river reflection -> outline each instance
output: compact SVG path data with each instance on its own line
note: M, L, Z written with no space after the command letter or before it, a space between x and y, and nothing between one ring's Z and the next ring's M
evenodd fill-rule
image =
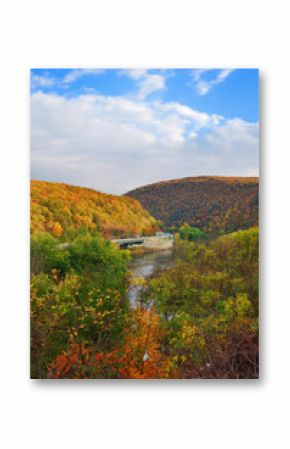
M170 248L165 250L150 253L142 255L133 256L131 261L129 265L129 269L133 278L138 278L142 277L146 279L152 275L156 269L163 270L170 267L174 265L173 248ZM132 307L136 307L142 288L142 286L136 286L130 285L128 292L129 299Z

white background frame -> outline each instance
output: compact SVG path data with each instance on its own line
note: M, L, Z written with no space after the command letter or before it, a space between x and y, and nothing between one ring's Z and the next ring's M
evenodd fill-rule
M289 335L290 300L289 295L289 133L290 125L289 102L289 2L280 0L266 2L222 0L217 1L167 0L75 1L71 0L25 1L2 1L0 8L1 75L0 92L1 124L1 310L0 341L2 430L0 434L0 443L2 448L101 448L232 448L289 447L289 380L290 366ZM261 381L43 381L29 380L29 156L29 71L30 67L214 67L259 67L261 82L261 279Z

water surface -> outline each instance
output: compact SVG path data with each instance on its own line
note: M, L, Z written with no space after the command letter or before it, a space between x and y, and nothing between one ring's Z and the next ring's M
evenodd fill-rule
M141 277L145 279L149 278L153 274L156 269L163 270L170 267L174 265L173 251L173 247L168 249L154 252L142 255L133 256L131 261L129 265L129 269L133 278L139 278ZM142 290L142 286L138 286L130 285L128 292L129 299L132 307L136 307L140 294Z

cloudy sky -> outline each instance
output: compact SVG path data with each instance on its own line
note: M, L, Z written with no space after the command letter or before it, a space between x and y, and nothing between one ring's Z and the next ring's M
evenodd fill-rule
M200 175L258 176L258 71L245 69L232 70L228 69L205 70L197 69L109 69L32 69L31 74L31 178L35 179L67 183L94 188L104 192L120 194L136 187L161 180Z

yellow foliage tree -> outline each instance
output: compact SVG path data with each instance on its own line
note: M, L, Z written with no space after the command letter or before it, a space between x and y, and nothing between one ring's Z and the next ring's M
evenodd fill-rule
M56 237L60 237L62 235L63 231L61 224L58 222L57 222L53 224L52 230L52 234Z

